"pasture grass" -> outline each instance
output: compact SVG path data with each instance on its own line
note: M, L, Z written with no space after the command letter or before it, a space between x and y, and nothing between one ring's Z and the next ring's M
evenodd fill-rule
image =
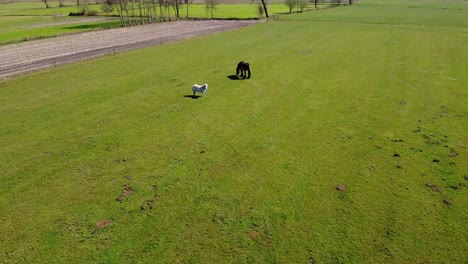
M22 3L1 4L0 16L51 16L55 14L58 15L67 15L71 12L76 12L80 10L80 7L73 5L65 5L64 7L60 7L57 5L53 5L49 8L45 8L43 4L39 2L26 2ZM258 4L245 3L243 4L220 4L216 5L213 12L215 18L258 18L257 8ZM189 4L189 17L207 17L211 18L211 15L207 9L205 4ZM279 3L268 4L269 9L269 13L285 13L289 11L286 5ZM105 15L100 4L90 4L89 8L97 12L101 15ZM185 4L179 6L180 16L181 18L185 18L187 8ZM173 17L175 16L175 12L172 7L169 14ZM116 10L112 15L118 15Z
M0 45L36 39L59 36L60 35L76 33L100 29L114 28L120 26L120 22L114 19L104 20L93 20L95 21L85 20L80 17L65 17L59 16L55 17L46 17L42 16L36 17L16 16L12 17L0 17Z
M365 6L393 6L409 8L416 8L433 9L431 8L440 9L456 9L460 10L465 9L466 11L466 2L463 0L426 0L422 1L416 0L380 0L376 1L360 1L353 3L361 6L367 5Z
M89 262L124 263L131 262L186 263L462 263L467 259L466 222L468 212L466 199L467 153L467 27L441 12L434 13L436 21L444 21L441 26L425 19L425 8L407 11L411 18L393 12L394 6L356 6L289 16L285 19L238 30L126 53L44 71L0 82L0 231L0 259L4 262ZM242 59L252 64L252 79L232 80L236 63ZM206 98L191 98L191 84L209 83ZM372 10L385 15L361 17L365 12L359 10ZM405 19L397 24L391 14ZM335 190L343 183L347 190ZM447 197L452 205L443 202Z
M373 5L373 3L377 3L381 4L380 1L365 1L357 3L356 8L348 8L340 7L335 10L323 10L314 16L314 21L321 22L332 22L355 23L365 24L369 23L374 24L388 25L415 26L436 26L443 30L443 26L458 27L464 28L468 27L468 8L466 4L464 9L452 8L450 4L440 3L436 5L434 3L427 8L422 5L417 8L405 5L406 2L400 0L401 5L391 5L387 6ZM292 17L293 20L305 18L305 17ZM289 19L286 15L283 19Z
M214 18L222 18L220 19L231 18L254 19L259 18L258 9L258 4L220 4L215 7L213 12ZM207 6L202 4L195 5L189 5L189 17L198 18L211 18L211 11L205 7ZM269 15L280 14L288 13L290 11L286 5L278 3L273 4L269 4L268 9ZM186 6L182 5L180 8L180 16L185 19L186 16Z
M73 3L66 2L64 7L59 7L57 2L50 2L50 8L45 8L44 4L40 2L22 2L18 3L0 4L0 45L2 45L24 41L43 38L53 37L66 34L78 33L93 30L111 28L121 26L114 18L100 19L96 17L81 17L67 16L71 12L79 12L79 7L70 5ZM90 5L91 10L101 11L100 5Z
M61 7L57 4L52 3L49 8L46 8L44 4L40 2L22 2L23 3L0 4L0 16L47 16L58 15L67 16L71 12L76 12L80 11L82 7L78 6L68 3ZM99 4L89 4L88 6L90 10L93 10L97 12L102 12L101 5Z

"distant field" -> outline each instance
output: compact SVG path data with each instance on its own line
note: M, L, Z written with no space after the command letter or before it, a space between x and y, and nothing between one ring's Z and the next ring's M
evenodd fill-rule
M83 32L91 30L102 29L119 26L119 23L114 22L116 18L94 17L71 17L67 15L71 12L78 12L78 7L74 6L60 7L51 1L51 8L45 8L44 4L40 2L22 2L20 3L4 4L0 5L0 45L5 44L34 39L48 37L53 37L59 35L72 33ZM100 6L94 5L90 9L100 10Z
M468 96L468 6L459 2L432 1L413 7L413 1L362 1L355 5L283 16L279 20L237 30L112 56L0 81L0 263L398 263L465 263L467 259L468 180L468 107L466 103ZM252 79L236 80L235 65L242 60L252 63ZM209 83L206 98L192 97L191 85Z
M44 4L40 2L17 2L19 3L2 4L0 10L0 45L10 43L46 37L53 37L59 35L115 27L120 25L117 17L105 17L106 14L102 12L101 5L90 5L90 9L96 11L101 16L83 17L71 17L67 15L71 12L78 12L80 9L71 2L65 2L66 7L58 7L58 3L52 2L50 4L51 8L45 8ZM220 4L214 11L214 18L258 18L257 9L257 5L253 4ZM189 18L211 18L211 14L207 12L205 5L196 4L189 6ZM287 7L283 4L271 4L269 7L270 14L283 13L288 11ZM180 6L180 15L182 19L186 18L187 12L186 5ZM172 9L171 19L175 19L175 15ZM115 11L112 15L118 15Z
M91 30L102 29L119 26L119 22L114 19L96 18L64 17L30 17L26 16L16 17L0 17L0 45L22 41L48 37L52 37L64 34L83 32Z
M420 1L417 2L420 7L413 7L412 2L409 3L400 1L401 5L397 5L398 1L391 1L392 4L382 9L382 3L377 1L362 2L357 3L358 8L348 9L350 8L338 8L332 12L318 12L314 14L314 21L321 22L337 22L350 23L350 16L353 23L368 24L396 25L423 26L433 26L440 27L445 26L465 28L468 27L468 3L464 5L465 9L460 9L460 5L458 2L453 5L430 2L426 8ZM295 20L310 19L306 16L293 17Z
M80 8L68 2L66 7L58 7L58 4L51 3L51 8L45 8L44 4L40 2L21 2L23 3L1 4L0 15L25 15L32 16L51 15L55 14L60 15L67 15L71 12L77 12ZM238 3L220 4L216 5L214 12L217 18L226 18L233 17L246 18L250 17L254 18L258 16L256 11L257 4L253 4L251 1L246 3ZM193 11L196 17L206 17L206 5L202 4L191 4L189 7L189 13L191 16ZM287 6L282 3L273 3L269 5L272 13L289 11ZM91 4L90 8L103 14L100 15L106 15L102 12L101 5ZM181 13L185 15L186 5L180 5ZM172 9L171 12L175 12Z

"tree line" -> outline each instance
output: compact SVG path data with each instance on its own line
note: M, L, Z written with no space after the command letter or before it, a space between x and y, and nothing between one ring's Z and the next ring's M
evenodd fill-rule
M186 15L188 18L189 4L193 1L189 0L103 0L102 9L108 15L113 12L117 12L122 26L127 26L154 23L160 21L169 21L178 19L181 17L180 10L180 5L186 5Z
M289 7L289 13L292 13L294 9L298 9L300 11L298 12L303 12L306 7L310 4L314 4L314 7L317 8L318 4L322 4L323 6L324 2L326 2L330 3L330 6L333 7L339 6L345 4L352 5L353 1L354 0L326 0L328 1L322 0L284 0L284 4Z
M90 5L92 1L96 4L102 4L102 10L108 16L117 14L120 19L120 23L123 27L127 26L147 24L163 21L177 20L183 17L189 19L189 6L195 2L192 0L76 0L76 3L81 11L75 15L97 15L96 11L91 10ZM318 3L330 2L336 6L346 2L351 5L354 0L284 0L284 4L288 6L290 14L296 7L299 12L303 12L306 7L310 4L314 4L316 9ZM260 17L264 16L269 18L268 8L269 0L248 0L258 4L258 13ZM211 18L214 18L214 11L219 0L202 0L205 5L207 12L211 14ZM181 5L186 9L184 14L180 13ZM49 9L48 0L41 0ZM63 6L63 0L59 0L59 6ZM195 0L196 4L202 2Z

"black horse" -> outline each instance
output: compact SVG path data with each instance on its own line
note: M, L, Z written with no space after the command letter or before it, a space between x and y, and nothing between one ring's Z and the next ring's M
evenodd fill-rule
M236 70L236 76L238 76L241 78L245 78L250 79L251 75L250 67L249 63L246 63L242 61L239 63L238 64ZM239 75L240 72L240 77Z

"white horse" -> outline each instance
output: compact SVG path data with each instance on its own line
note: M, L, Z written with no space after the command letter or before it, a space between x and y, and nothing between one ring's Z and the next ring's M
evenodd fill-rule
M194 84L192 88L193 94L195 96L197 92L201 92L203 97L204 96L205 96L206 91L208 88L208 84L204 83L206 84L202 85Z

